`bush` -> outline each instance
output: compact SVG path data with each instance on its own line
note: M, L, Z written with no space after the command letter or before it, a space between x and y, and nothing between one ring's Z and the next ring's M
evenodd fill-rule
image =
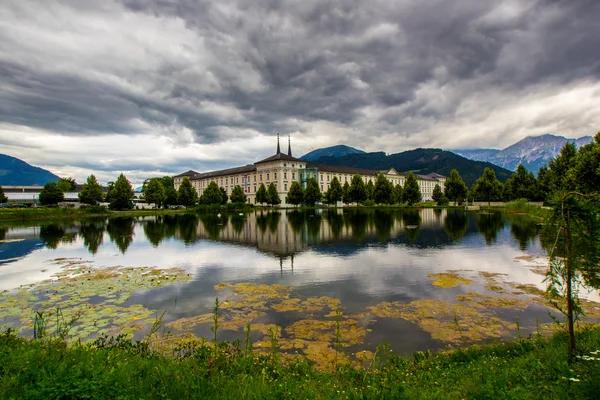
M372 207L376 205L374 201L370 199L364 201L363 206L368 207Z

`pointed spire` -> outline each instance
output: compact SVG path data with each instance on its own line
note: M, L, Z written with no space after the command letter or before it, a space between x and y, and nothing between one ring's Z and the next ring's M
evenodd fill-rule
M288 155L291 156L292 156L291 143L291 138L289 134L288 135Z
M277 132L277 149L276 154L280 154L281 153L280 148L279 132L278 134Z

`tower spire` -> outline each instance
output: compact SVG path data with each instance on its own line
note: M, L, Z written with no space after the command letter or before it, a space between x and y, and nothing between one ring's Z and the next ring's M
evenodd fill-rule
M291 138L289 133L288 135L288 156L292 157L291 142Z
M277 132L277 149L276 154L280 154L281 153L280 148L279 132L278 134Z

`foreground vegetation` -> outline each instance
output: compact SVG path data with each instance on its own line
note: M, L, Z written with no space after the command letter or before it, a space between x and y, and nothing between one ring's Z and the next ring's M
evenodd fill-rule
M428 353L415 353L412 358L403 358L382 346L361 365L333 367L327 370L318 370L307 361L269 352L259 353L237 343L220 343L217 349L210 346L180 346L170 355L158 354L147 340L135 343L119 338L102 338L90 345L67 345L58 339L30 340L19 337L9 331L0 335L0 397L5 398L218 398L226 399L235 398L387 398L595 398L600 391L600 344L600 328L593 328L578 333L580 356L570 363L567 354L567 336L561 332L548 339L537 336L505 343L483 345L432 355Z

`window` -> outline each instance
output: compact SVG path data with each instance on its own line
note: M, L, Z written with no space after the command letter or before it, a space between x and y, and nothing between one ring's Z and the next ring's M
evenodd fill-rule
M328 183L330 180L330 176L328 173L327 178Z
M274 172L274 178L276 181L277 177L277 172Z
M254 185L254 192L255 194L257 190L257 186L255 183Z
M287 183L284 183L284 191L287 191Z
M323 185L322 183L320 187L321 191L323 191Z
M270 175L271 174L267 173L266 176L267 181L269 181L270 177Z
M296 167L295 166L295 164L292 164L292 168Z
M323 181L323 174L320 174L320 180Z
M287 172L284 172L284 179L287 179Z
M286 165L288 164L284 163L284 167L288 166Z
M257 178L256 179L256 175L254 175L254 182L256 182Z
M292 172L292 179L295 179L295 172Z
M239 181L239 177L236 177L236 185Z
M263 179L262 174L260 174L259 179L261 182Z

